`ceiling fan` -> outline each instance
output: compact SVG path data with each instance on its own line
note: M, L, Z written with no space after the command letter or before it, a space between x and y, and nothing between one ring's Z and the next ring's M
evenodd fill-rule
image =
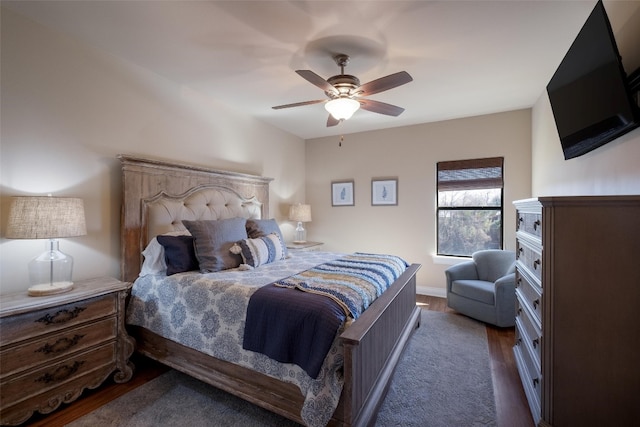
M328 98L282 105L271 107L275 109L281 109L321 103L325 103L325 109L330 113L327 122L327 127L334 126L349 118L360 108L377 113L392 116L398 116L403 112L404 108L378 101L362 98L367 96L397 87L412 81L412 77L405 71L398 72L369 82L361 85L359 79L352 75L344 74L344 69L350 59L348 55L339 54L334 56L334 60L341 70L340 74L331 77L326 80L310 70L295 70L301 77L323 90Z

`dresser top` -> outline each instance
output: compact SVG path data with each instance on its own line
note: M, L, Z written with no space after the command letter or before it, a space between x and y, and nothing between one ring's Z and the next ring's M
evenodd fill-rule
M131 284L109 277L98 278L76 281L71 291L61 294L34 297L28 295L26 290L14 293L0 295L0 318L32 311L36 310L49 308L85 299L95 297L130 288Z

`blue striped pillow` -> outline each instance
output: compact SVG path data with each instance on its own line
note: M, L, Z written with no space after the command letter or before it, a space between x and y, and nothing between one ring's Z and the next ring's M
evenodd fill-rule
M245 239L238 242L231 250L236 253L239 252L245 265L251 267L256 267L286 258L286 247L277 233L272 233L266 236L252 239Z

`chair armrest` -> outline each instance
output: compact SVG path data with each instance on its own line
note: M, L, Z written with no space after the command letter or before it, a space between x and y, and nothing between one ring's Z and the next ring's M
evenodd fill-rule
M512 295L515 300L515 273L511 273L502 277L495 281L496 300L499 301L504 297L507 296L511 297Z
M450 267L445 270L445 274L447 281L447 290L450 291L452 282L456 280L478 280L478 276L476 267L474 261L467 261L454 265Z

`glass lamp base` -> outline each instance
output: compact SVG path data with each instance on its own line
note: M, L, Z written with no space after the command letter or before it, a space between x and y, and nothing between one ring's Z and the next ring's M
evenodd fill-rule
M302 227L302 222L298 222L297 227L295 231L294 243L305 243L306 241L306 230Z
M46 251L42 254L31 261L28 266L30 282L31 286L28 290L28 294L32 296L42 296L63 293L71 290L73 284L72 280L73 258L59 250L59 244L57 240L52 239L47 242Z
M28 288L28 296L44 296L64 293L69 291L73 289L73 282L56 282L54 283L40 284L32 286Z

